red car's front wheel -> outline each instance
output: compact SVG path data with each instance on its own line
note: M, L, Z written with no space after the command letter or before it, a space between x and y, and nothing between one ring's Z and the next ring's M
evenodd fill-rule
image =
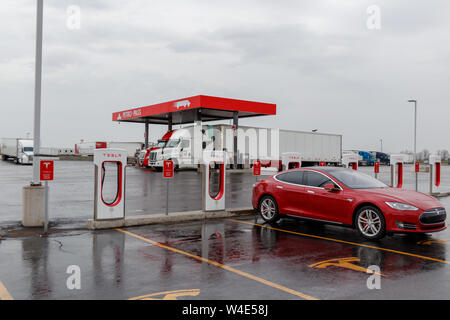
M380 239L384 237L386 233L386 227L385 220L383 215L379 209L372 206L364 206L357 211L355 223L360 235L369 240L376 240Z
M267 195L263 197L262 197L259 204L259 208L258 209L261 216L264 220L270 223L278 221L280 218L278 210L278 206L275 200L272 196Z

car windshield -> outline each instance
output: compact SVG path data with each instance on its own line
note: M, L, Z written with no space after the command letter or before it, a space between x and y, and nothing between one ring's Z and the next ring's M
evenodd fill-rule
M172 148L177 146L180 142L180 140L169 140L169 142L167 144L166 148Z
M159 140L158 143L153 147L163 148L166 144L167 141L165 140Z
M33 151L33 147L25 147L23 148L24 152L32 152Z
M354 189L364 189L381 188L385 188L389 186L376 179L370 176L356 171L351 169L346 169L342 170L337 170L328 173L348 187Z

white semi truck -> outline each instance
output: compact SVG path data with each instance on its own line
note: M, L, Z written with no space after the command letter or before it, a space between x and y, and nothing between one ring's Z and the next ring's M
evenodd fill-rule
M13 159L17 164L32 164L34 151L33 150L33 139L13 138L2 138L0 148L2 159L3 160Z
M261 160L263 166L281 167L281 158L283 153L296 152L301 155L303 165L314 165L325 162L331 165L339 165L342 157L342 135L336 134L285 130L239 126L237 131L238 147L238 164L250 164L255 160ZM196 126L188 126L167 132L160 141L165 140L161 147L152 148L148 150L148 161L144 165L158 169L162 168L164 160L173 160L176 168L196 168L199 162L195 160L194 139L194 131ZM218 124L197 126L202 141L196 145L201 145L201 151L208 150L227 151L227 163L234 163L234 127L230 125Z

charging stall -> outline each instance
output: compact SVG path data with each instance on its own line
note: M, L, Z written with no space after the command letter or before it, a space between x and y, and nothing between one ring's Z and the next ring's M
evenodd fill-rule
M202 207L203 211L216 211L225 210L225 200L226 166L226 152L222 151L203 151L202 190Z
M391 176L391 186L393 187L402 188L403 184L403 165L405 161L405 155L401 154L395 154L390 156Z
M358 168L358 155L354 154L344 154L342 157L342 163L343 167L348 168L352 168L353 170L357 170Z
M441 157L437 155L434 154L429 156L429 162L430 170L429 168L430 176L430 194L435 193L439 191L438 188L440 185L441 165Z
M123 219L125 215L125 170L127 163L127 151L122 149L96 149L94 152L95 178L94 215L94 220Z
M291 169L300 168L301 166L302 161L302 157L300 153L296 152L287 152L282 154L282 170L287 170Z

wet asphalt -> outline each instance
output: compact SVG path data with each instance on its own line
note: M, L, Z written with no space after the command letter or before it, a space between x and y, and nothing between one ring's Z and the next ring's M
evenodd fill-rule
M398 235L375 242L362 241L353 230L339 227L318 225L294 220L282 220L278 225L264 225L258 217L234 220L219 220L168 225L158 225L121 229L127 231L109 230L92 232L84 231L70 231L45 237L34 236L0 241L0 280L14 299L94 299L167 298L168 291L178 292L177 300L192 299L301 299L450 299L450 261L449 257L450 235L448 231L424 236L412 236ZM70 290L66 285L71 274L65 273L71 264L80 267L80 289ZM379 289L368 289L367 282L371 275L365 272L367 267L377 265L381 273ZM350 268L334 264L324 267L323 262L333 259L350 259Z
M46 237L39 235L39 230L33 234L7 237L0 241L0 283L14 299L179 299L235 299L239 300L278 299L449 299L450 295L450 230L424 236L397 235L374 242L364 241L351 229L283 218L277 225L266 225L257 217L237 219L226 219L97 231L93 232L81 229L60 231ZM56 221L83 221L91 216L93 201L93 165L87 162L61 162L56 162L56 179L52 184L51 205L52 219ZM160 173L134 168L127 168L127 214L163 212L165 189ZM1 221L20 221L21 187L28 183L32 167L22 167L0 162ZM172 211L201 209L200 174L194 171L177 172L171 186L175 201L171 202ZM227 207L249 207L251 185L255 178L248 174L229 174ZM69 266L79 266L81 289L69 289L71 274L67 273ZM371 266L379 267L379 289L369 289L367 282L375 279L365 271ZM443 167L443 188L450 190L448 167ZM413 174L405 171L405 188L413 188ZM389 182L389 167L381 167L380 179ZM426 192L428 186L425 173L420 175L422 182L419 187ZM450 210L450 197L440 199L446 209ZM359 168L369 174L374 168ZM0 222L3 227L9 223Z

